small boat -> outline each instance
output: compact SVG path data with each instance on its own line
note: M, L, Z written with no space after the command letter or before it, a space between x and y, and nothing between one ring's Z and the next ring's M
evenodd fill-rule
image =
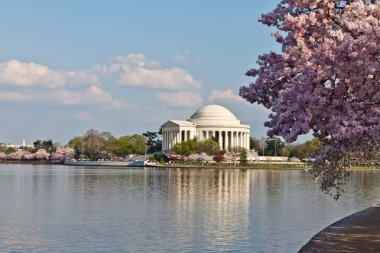
M76 166L108 166L127 167L145 167L150 165L145 161L135 160L137 161L93 161L73 160L65 160L64 163L65 165Z

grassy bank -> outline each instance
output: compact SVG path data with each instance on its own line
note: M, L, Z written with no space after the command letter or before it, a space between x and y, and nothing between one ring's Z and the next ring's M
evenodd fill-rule
M159 167L180 168L208 168L213 169L211 168L220 169L257 169L280 170L305 170L305 163L253 163L246 166L241 166L238 164L233 165L233 164L216 163L212 164L192 163L173 163L168 165L159 165ZM351 168L347 168L347 170L380 170L380 167L372 166L352 166ZM307 169L310 171L313 167L311 165L307 165Z
M158 164L151 167L168 168L192 168L229 169L257 169L280 170L305 170L305 163L252 163L245 166L241 166L240 164L212 163L207 164L201 163L172 163L170 164ZM19 164L50 165L56 165L54 164L62 165L63 163L59 162L55 162L44 160L0 160L0 164ZM371 165L372 166L352 166L351 168L347 168L348 171L361 170L372 170L370 171L380 170L380 167ZM311 164L306 167L310 171L312 168Z
M41 164L45 164L49 165L54 164L62 164L62 162L54 162L46 160L0 160L0 164L37 164L35 165Z
M295 169L299 170L304 169L305 165L301 163L297 164L291 163L292 164L282 163L258 163L250 164L245 166L241 166L238 164L212 163L208 164L198 163L173 163L171 164L159 165L160 167L179 168L200 168L221 169L276 169L280 170L289 169Z

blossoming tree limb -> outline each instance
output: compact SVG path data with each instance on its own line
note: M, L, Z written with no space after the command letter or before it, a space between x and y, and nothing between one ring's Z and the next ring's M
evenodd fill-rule
M347 154L357 151L366 152L379 149L380 137L380 0L282 0L273 11L262 16L259 21L264 24L278 29L273 34L277 42L282 45L281 53L272 52L259 56L257 68L247 71L246 75L255 78L251 85L240 87L240 95L251 103L261 104L272 111L265 125L269 128L268 135L282 135L287 142L295 141L299 135L305 134L311 131L324 145L317 153L313 171L320 181L322 190L332 193L331 189L336 189L334 198L338 198L343 191L341 187L345 174L344 168L348 165Z

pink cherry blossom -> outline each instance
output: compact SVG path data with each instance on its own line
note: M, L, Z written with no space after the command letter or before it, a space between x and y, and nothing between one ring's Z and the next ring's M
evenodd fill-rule
M313 171L320 181L322 189L326 191L336 189L336 199L342 192L341 185L345 176L346 154L358 151L378 150L380 143L380 15L380 0L283 0L273 11L262 16L259 21L278 30L273 34L277 42L281 44L282 48L280 53L271 52L258 57L258 67L247 71L246 75L254 78L253 83L240 88L240 95L249 102L261 104L272 111L265 126L269 127L268 135L280 135L288 142L293 142L301 135L310 131L324 143L324 147L317 153Z

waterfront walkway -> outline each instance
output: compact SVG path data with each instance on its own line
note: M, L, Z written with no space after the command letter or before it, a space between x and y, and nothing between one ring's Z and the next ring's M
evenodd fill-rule
M299 253L324 252L324 253L333 252L343 252L347 253L356 252L366 252L364 253L380 252L380 204L379 204L344 218L341 220L329 226L314 236L306 245L302 247Z

